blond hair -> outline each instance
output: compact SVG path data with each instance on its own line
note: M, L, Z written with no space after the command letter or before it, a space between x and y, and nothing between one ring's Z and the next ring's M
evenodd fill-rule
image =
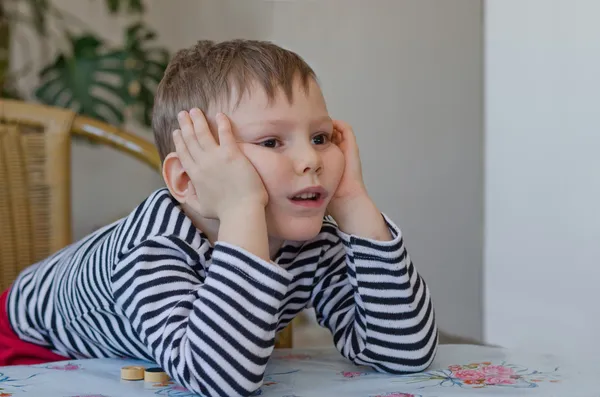
M310 78L316 80L316 76L312 68L297 54L267 41L249 40L232 40L216 43L209 40L203 40L191 47L178 51L171 60L157 89L153 108L152 123L155 139L161 160L175 150L172 138L172 132L179 127L176 115L181 111L196 107L207 113L208 107L224 100L229 102L234 99L237 105L246 91L249 91L255 83L264 90L270 100L273 100L278 89L282 89L291 103L293 99L293 88L295 80L299 77L304 89L308 90ZM230 98L235 90L237 98Z

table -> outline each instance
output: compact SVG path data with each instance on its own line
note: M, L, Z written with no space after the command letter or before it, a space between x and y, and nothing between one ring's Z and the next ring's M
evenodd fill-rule
M600 396L600 380L595 380L600 372L600 365L594 365L593 360L583 361L561 358L552 355L512 351L496 348L466 345L441 345L431 369L418 374L398 376L381 374L364 367L356 366L348 362L334 349L283 349L275 351L266 372L263 386L254 396L301 397L319 396L370 397L400 397L501 396L548 396L595 397ZM55 397L84 397L153 396L190 397L196 395L171 382L159 383L150 383L142 381L124 381L120 379L120 368L126 365L155 365L138 361L115 359L76 360L40 365L0 367L0 397L34 396Z

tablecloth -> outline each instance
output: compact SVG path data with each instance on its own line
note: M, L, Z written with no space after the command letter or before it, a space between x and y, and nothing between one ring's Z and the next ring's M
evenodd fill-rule
M471 345L441 345L433 364L427 371L410 375L386 375L348 362L334 349L281 349L274 352L267 368L263 386L253 395L258 396L297 397L324 396L365 397L411 397L492 396L547 396L592 397L600 396L600 365L596 365L593 360L577 360L560 358L549 354L532 353ZM56 397L84 397L153 396L190 397L195 395L174 382L154 383L139 381L125 381L120 379L120 368L126 365L156 366L140 361L117 359L88 359L53 363L44 365L0 367L0 397L25 396Z

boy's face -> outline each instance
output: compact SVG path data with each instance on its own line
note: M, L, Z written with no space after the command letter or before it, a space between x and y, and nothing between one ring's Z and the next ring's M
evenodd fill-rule
M300 241L310 239L317 235L320 230L327 206L335 192L341 179L345 164L343 155L339 147L332 142L333 125L328 113L322 93L317 83L311 79L308 92L305 92L298 79L294 87L293 102L289 103L283 91L279 90L271 104L262 88L252 89L250 93L244 95L238 107L226 113L231 120L233 131L242 151L257 170L266 188L269 198L266 210L268 232L271 238ZM304 189L308 189L307 194L301 195Z

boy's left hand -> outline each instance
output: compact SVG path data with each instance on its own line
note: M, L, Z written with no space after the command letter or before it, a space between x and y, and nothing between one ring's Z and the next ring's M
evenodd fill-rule
M363 179L361 162L357 142L352 127L345 122L338 120L333 120L334 132L333 142L340 147L345 159L345 166L341 181L328 206L327 211L337 222L341 230L346 233L379 240L390 240L392 237L386 224L381 214L369 196Z
M335 213L341 207L345 206L358 197L363 196L368 196L366 188L363 180L362 169L358 146L356 140L352 127L344 121L337 120L333 120L334 133L333 137L333 141L341 150L344 156L345 164L343 175L336 191L333 196L328 208L328 212Z

